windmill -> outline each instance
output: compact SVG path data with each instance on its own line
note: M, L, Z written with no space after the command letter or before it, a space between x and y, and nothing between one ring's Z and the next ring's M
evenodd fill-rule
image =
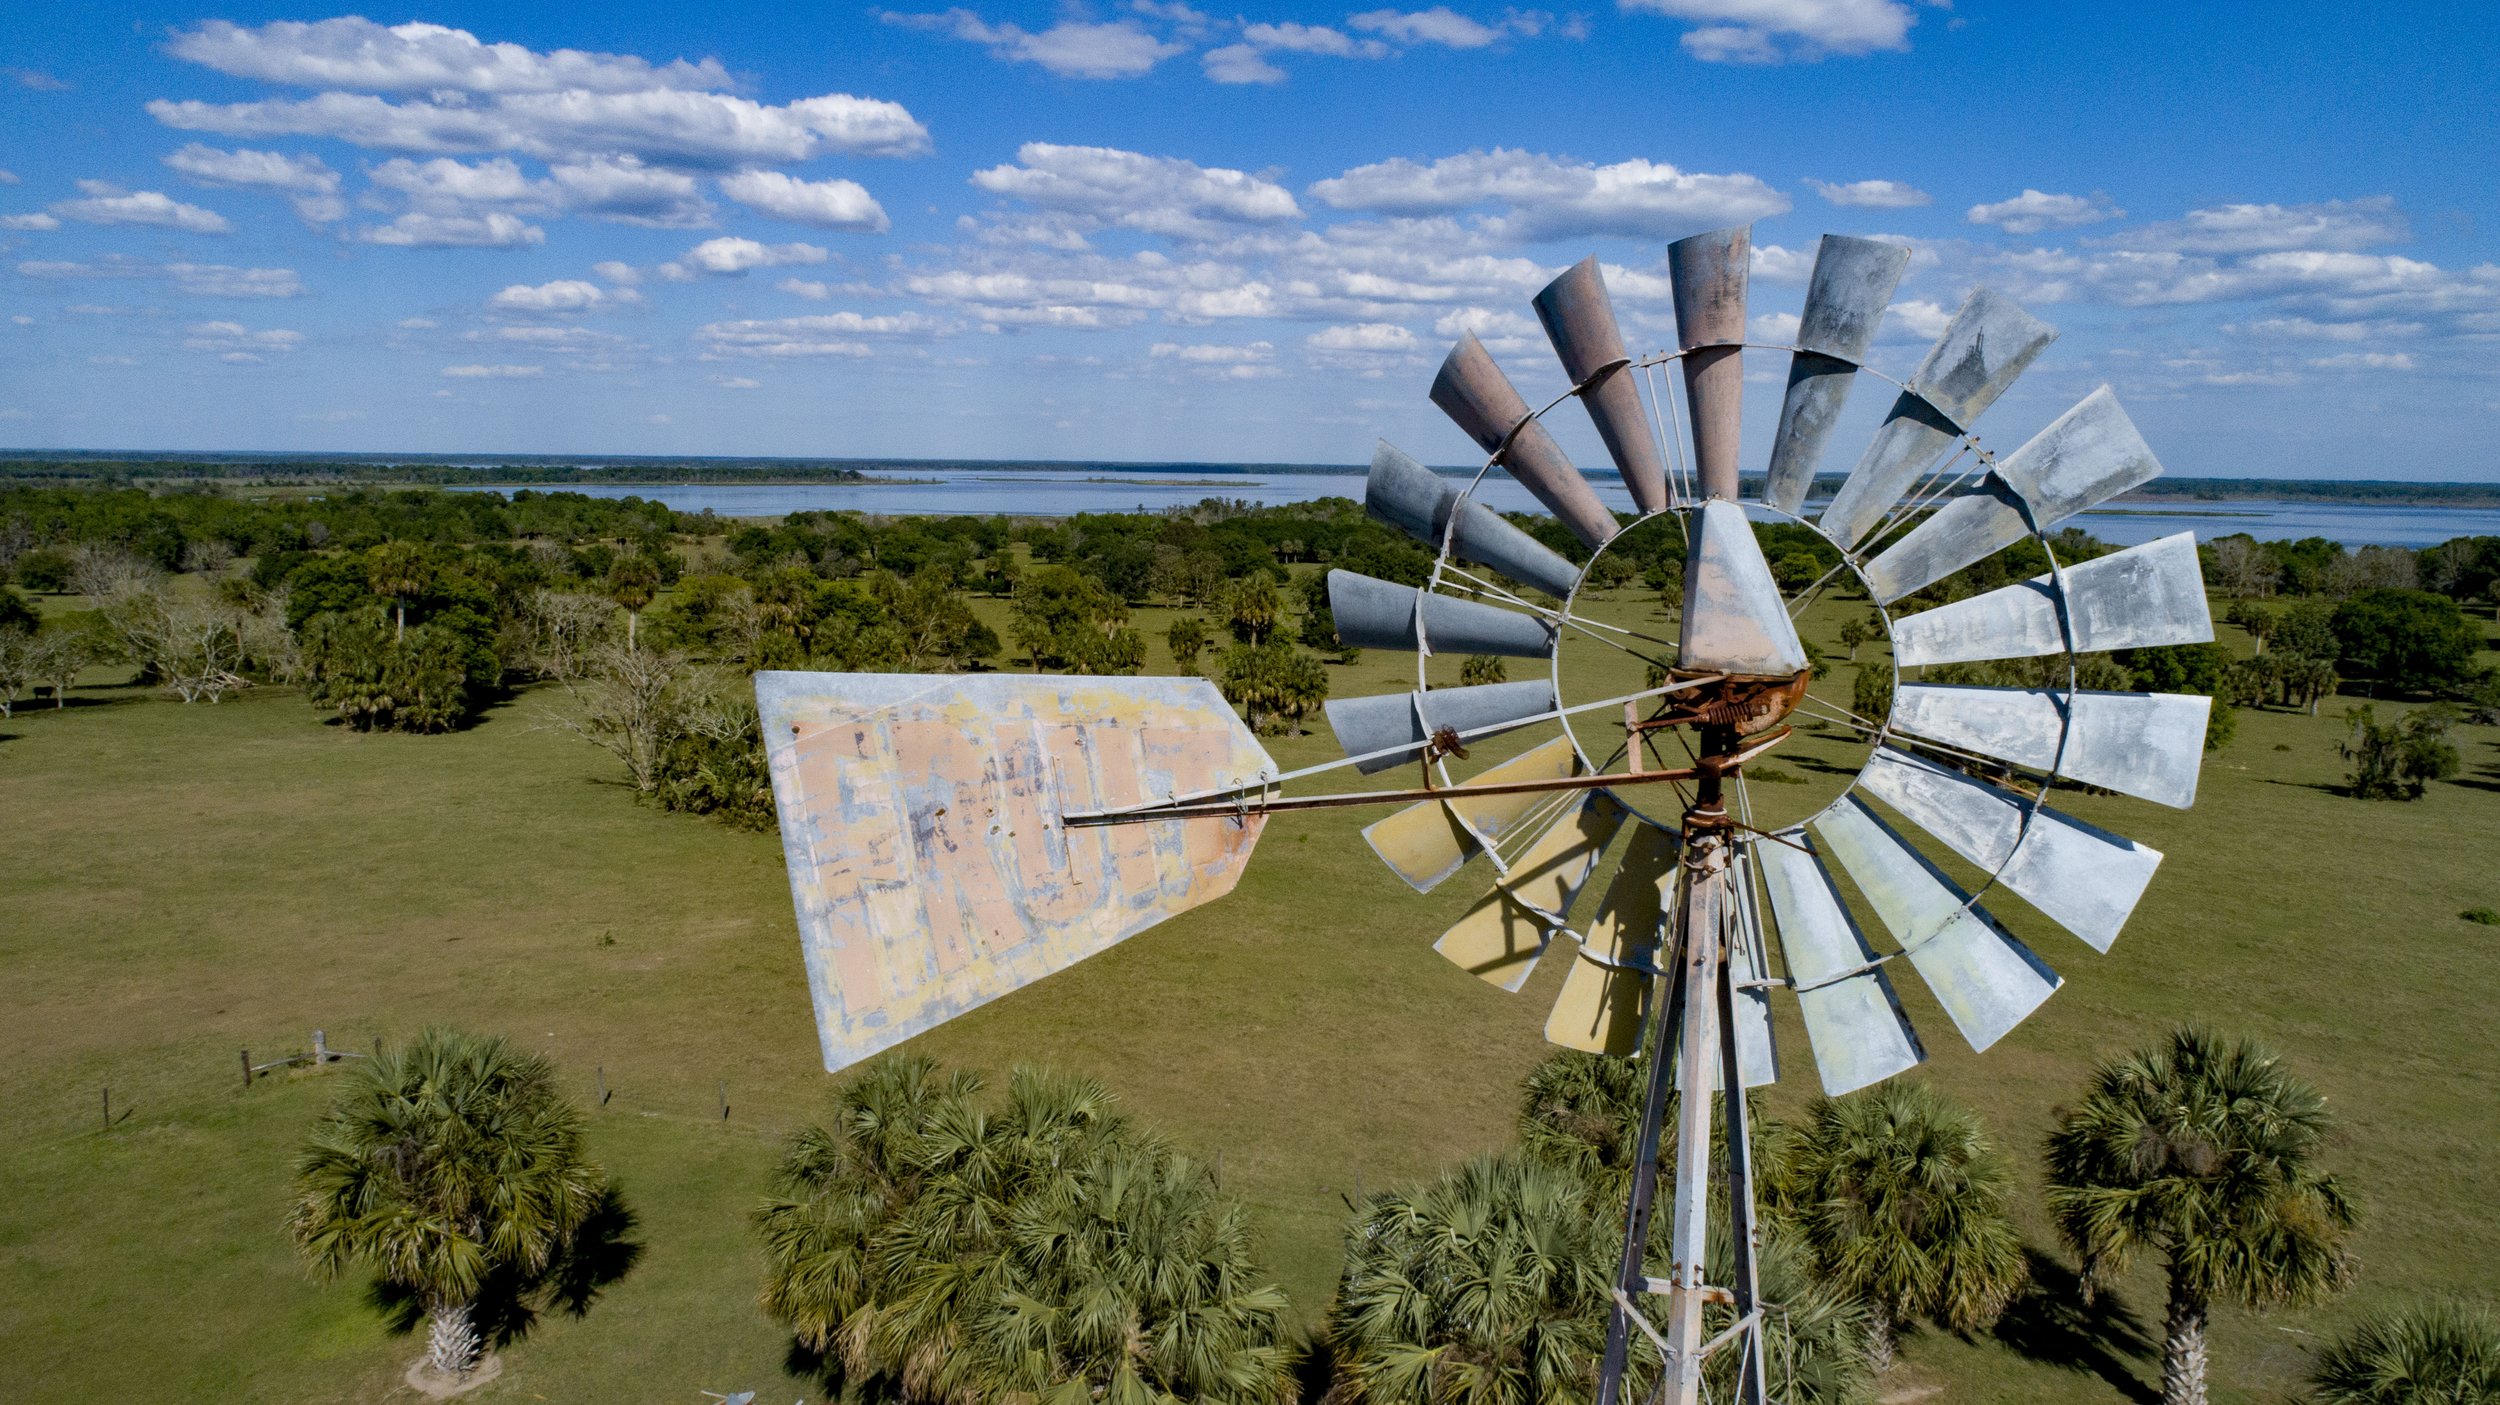
M1792 345L1746 343L1747 227L1681 239L1667 250L1678 345L1637 359L1626 351L1595 259L1573 266L1534 299L1571 389L1532 409L1472 334L1449 353L1430 394L1487 456L1463 486L1383 443L1366 481L1366 510L1436 553L1422 587L1331 571L1331 612L1346 643L1415 653L1415 689L1326 705L1344 760L1282 771L1205 679L758 673L758 694L825 1062L836 1070L1231 889L1271 813L1348 805L1400 805L1363 833L1393 873L1427 891L1484 857L1492 885L1436 942L1444 957L1514 992L1559 936L1574 949L1545 1033L1554 1043L1651 1061L1599 1402L1615 1405L1635 1346L1655 1350L1662 1397L1691 1403L1710 1357L1733 1352L1738 1399L1768 1394L1745 1098L1705 1095L1776 1078L1771 993L1792 992L1822 1088L1837 1096L1912 1068L1927 1056L1893 983L1906 961L1962 1038L1984 1051L2047 999L2062 978L1978 901L1998 888L2097 951L2108 950L2162 856L2049 806L2060 781L2181 808L2193 801L2210 699L2078 688L2078 656L2213 637L2190 534L2066 565L2049 534L2058 522L2155 477L2161 466L2105 386L2003 456L1980 444L1972 426L2056 335L1997 293L1971 293L1907 381L1891 382L1864 364L1909 252L1878 240L1824 236ZM1838 580L1864 593L1884 631L1897 679L1886 716L1863 716L1818 693L1796 618ZM1746 351L1787 354L1786 393L1759 497L1743 499L1738 446ZM1808 521L1806 494L1859 376L1889 381L1895 396L1837 494ZM1838 738L1855 748L1835 790L1787 821L1765 815L1748 777ZM1609 559L1640 551L1681 564L1672 631L1606 604L1590 583ZM1589 415L1636 509L1624 523L1569 460L1544 421L1572 399ZM1486 506L1478 491L1499 466L1588 549L1578 565ZM1712 1119L1726 1118L1732 1281L1704 1281ZM1921 593L1993 555L2019 548L2047 566L2037 576L1938 605ZM1430 661L1459 653L1545 660L1544 678L1436 688ZM1757 521L1811 532L1821 576L1785 592L1759 544ZM1666 1109L1679 1088L1675 1153L1664 1277L1647 1271ZM1305 792L1319 774L1419 769L1409 788ZM2017 672L2013 683L1898 679L1897 670L1986 665ZM1617 670L1639 686L1588 687L1574 659L1593 654ZM1572 914L1610 851L1613 878L1581 926Z

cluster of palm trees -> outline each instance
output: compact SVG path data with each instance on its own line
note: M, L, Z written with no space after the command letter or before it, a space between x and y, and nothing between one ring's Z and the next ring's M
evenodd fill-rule
M1205 1166L1127 1116L1097 1082L1022 1069L994 1096L979 1077L912 1056L883 1059L840 1086L827 1119L791 1135L757 1224L768 1267L760 1299L845 1401L930 1405L1275 1405L1324 1392L1328 1405L1584 1405L1592 1398L1634 1157L1644 1071L1630 1062L1565 1052L1542 1063L1523 1084L1516 1151L1460 1164L1419 1186L1373 1193L1354 1209L1337 1296L1310 1342L1288 1326L1285 1300L1254 1260L1246 1214ZM2164 1405L2203 1405L2211 1307L2313 1304L2352 1281L2353 1202L2319 1160L2329 1127L2323 1098L2259 1046L2191 1030L2101 1065L2046 1141L2047 1211L2093 1295L2147 1254L2167 1270ZM361 1265L429 1325L428 1364L453 1377L467 1373L516 1305L555 1293L614 1197L583 1149L584 1123L545 1061L495 1040L436 1030L361 1067L298 1161L293 1233L311 1263L326 1274ZM1753 1120L1765 1239L1758 1258L1773 1396L1792 1405L1869 1401L1903 1331L1924 1320L1955 1332L1984 1328L2024 1290L2030 1257L2012 1220L2014 1168L1973 1114L1913 1079L1815 1102L1796 1121ZM2320 1405L2500 1403L2500 1326L2468 1309L2434 1306L2378 1316L2316 1358L2311 1388ZM1636 1350L1632 1398L1643 1398L1660 1364Z

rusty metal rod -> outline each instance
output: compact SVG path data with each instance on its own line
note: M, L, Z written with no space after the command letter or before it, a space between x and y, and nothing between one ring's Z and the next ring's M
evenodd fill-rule
M1729 755L1704 757L1696 767L1487 784L1342 793L1311 796L1174 804L1112 812L1082 812L1063 815L1061 824L1070 828L1203 817L1217 817L1486 796L1584 790L1666 781L1703 780L1732 773L1791 734L1785 725Z
M1682 770L1609 774L1490 784L1325 794L1316 796L1198 803L1112 812L1087 812L1063 816L1062 824L1069 828L1201 817L1217 817L1378 804L1410 803L1415 801L1592 789L1611 786L1697 778L1698 771Z

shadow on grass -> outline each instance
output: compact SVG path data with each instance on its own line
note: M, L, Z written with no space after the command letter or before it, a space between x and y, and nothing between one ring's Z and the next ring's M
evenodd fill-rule
M548 1311L583 1318L605 1289L625 1276L641 1258L645 1246L630 1237L639 1219L612 1185L606 1190L572 1242L545 1270L531 1275L500 1270L488 1279L476 1304L474 1321L492 1350L523 1340ZM425 1307L412 1290L401 1284L377 1281L367 1291L368 1300L394 1334L411 1335L424 1324Z
M2032 1360L2094 1374L2138 1405L2154 1405L2160 1393L2138 1376L2133 1363L2155 1360L2157 1344L2117 1292L2103 1288L2087 1303L2079 1274L2055 1258L2037 1250L2025 1250L2030 1272L2029 1286L2004 1312L1992 1330L1997 1340Z

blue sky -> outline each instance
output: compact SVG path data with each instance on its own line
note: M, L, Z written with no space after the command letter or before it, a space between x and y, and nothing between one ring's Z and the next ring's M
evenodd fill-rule
M2500 141L2500 6L1923 4L1886 0L1609 0L1576 8L1198 7L1179 1L894 6L437 5L387 12L83 5L15 8L0 91L0 444L26 447L1359 461L1382 434L1437 462L1469 455L1423 394L1453 337L1474 328L1533 398L1561 387L1527 299L1563 266L1596 252L1636 344L1672 340L1661 250L1679 235L1754 220L1756 335L1782 341L1819 233L1897 236L1917 250L1879 346L1878 365L1901 375L1971 286L1997 287L2065 333L1979 428L2007 447L2101 382L2112 383L2174 473L2500 479ZM1752 438L1774 417L1784 356L1753 355Z

